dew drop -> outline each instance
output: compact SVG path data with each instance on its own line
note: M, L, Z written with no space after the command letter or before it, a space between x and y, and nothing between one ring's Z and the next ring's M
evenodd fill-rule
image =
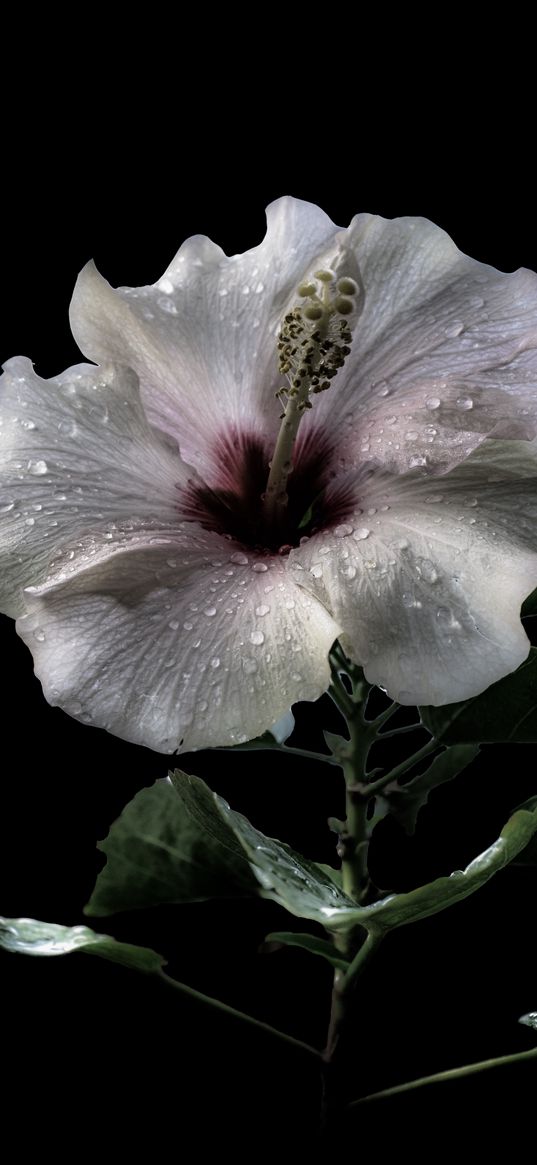
M366 527L359 527L354 530L354 539L359 541L364 540L370 535L370 530Z
M175 630L179 629L179 622L174 619L169 621L168 625L170 629Z
M39 642L43 642L46 638L44 630L40 627L36 627L34 631L34 638Z
M188 621L187 621L183 623L183 628L188 631L193 629L193 623Z
M268 567L265 563L261 562L255 562L252 568L254 572L259 573L263 573L268 571Z
M25 419L21 421L21 426L26 430L32 430L36 428L35 422L28 420Z
M317 563L310 568L310 572L314 578L318 578L322 577L323 572L322 565L323 564Z
M236 552L230 556L230 560L233 564L244 565L248 564L249 559L244 553L240 552Z
M30 474L37 476L41 476L47 473L48 469L47 461L41 459L39 460L29 460L27 467Z
M217 669L220 665L220 658L218 657L212 657L210 661L210 665L213 669Z
M216 615L216 608L213 606L206 608L204 612L207 617L212 617Z
M458 408L464 411L472 409L474 403L472 398L461 397L456 399L456 404Z
M173 300L166 297L167 296L163 296L158 298L157 302L162 311L168 314L178 315L177 308Z
M264 616L269 613L270 607L265 604L261 604L260 606L256 607L255 611L256 615L260 617Z
M408 609L413 608L421 608L422 604L420 601L415 599L414 595L409 593L403 592L401 598L402 596L402 602L404 607Z
M464 328L464 323L459 320L454 320L445 330L445 335L449 338L454 338L458 336L463 332Z
M33 517L29 517L25 519L25 524L30 527L34 525L35 523L35 518Z
M418 572L427 582L434 583L438 580L438 573L432 561L426 558L417 558L416 563Z
M427 409L431 410L435 410L440 406L441 402L438 397L430 397L425 401Z
M351 535L353 531L353 527L351 525L344 523L336 527L334 531L335 536L339 538L345 537Z
M463 503L464 507L476 507L478 504L478 499L474 497L470 497L466 499L465 499Z
M246 674L253 674L257 671L258 667L257 663L254 659L248 658L244 658L242 662L243 669Z
M258 630L254 630L250 635L250 640L254 645L259 646L263 644L265 639L264 633Z
M15 504L14 500L6 499L2 499L0 502L0 513L7 513L13 509Z

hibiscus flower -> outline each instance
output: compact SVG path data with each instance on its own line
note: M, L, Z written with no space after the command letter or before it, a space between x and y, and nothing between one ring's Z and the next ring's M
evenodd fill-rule
M164 752L241 743L271 727L295 701L316 699L329 685L329 650L336 637L369 678L402 704L440 704L473 696L522 663L530 647L520 621L520 603L537 584L536 528L537 434L537 275L525 270L506 275L464 256L444 232L423 218L386 219L361 213L342 231L316 206L285 197L269 207L266 239L244 255L228 257L205 236L186 240L162 278L150 287L112 289L90 263L79 276L71 307L72 332L90 364L81 364L46 382L39 378L26 358L8 360L0 394L1 603L31 651L48 701L117 735Z

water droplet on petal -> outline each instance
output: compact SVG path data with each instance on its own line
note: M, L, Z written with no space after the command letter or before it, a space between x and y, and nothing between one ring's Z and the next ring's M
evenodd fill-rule
M432 561L426 558L417 558L416 563L418 572L427 582L434 583L438 580L438 573Z
M323 571L322 564L318 563L313 565L310 569L310 573L316 578L322 577Z
M174 619L169 621L168 625L170 629L175 630L179 629L179 622Z
M248 564L249 559L244 553L240 552L235 552L230 556L230 561L236 564L243 565Z
M44 630L40 627L36 627L33 634L35 639L39 642L43 642L46 638Z
M454 320L445 330L445 335L449 338L454 338L460 335L464 329L464 323L459 320Z
M435 410L440 406L441 402L438 397L430 397L425 401L427 409L431 410Z
M254 572L258 573L262 573L268 571L268 566L263 562L255 562L252 568Z
M204 612L206 616L211 617L212 617L216 615L216 608L214 607L207 607Z
M217 669L220 665L220 658L218 657L212 657L210 661L210 665L213 669Z
M359 527L354 530L353 538L359 541L364 540L370 536L370 530L366 527Z
M469 410L473 408L473 399L469 398L461 397L456 400L456 404L458 408L464 411Z
M348 536L353 533L353 526L346 523L337 526L334 531L335 536L339 538Z
M5 498L0 500L0 513L6 513L12 510L15 504L14 500Z
M255 645L259 646L263 644L265 637L263 632L257 630L250 633L250 641Z
M30 474L37 476L41 476L47 473L48 469L47 461L40 459L38 460L29 460L27 467Z
M409 458L409 467L413 468L426 465L427 461L425 456L415 455Z
M66 419L59 422L57 427L58 427L59 432L67 436L73 436L76 434L77 428L75 421L70 419Z
M255 611L256 615L260 617L264 616L270 612L270 607L265 604L261 604L260 606L256 607Z

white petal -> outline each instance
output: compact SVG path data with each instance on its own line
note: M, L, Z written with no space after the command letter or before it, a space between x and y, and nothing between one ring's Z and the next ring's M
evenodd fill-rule
M0 383L0 605L3 612L16 616L25 608L21 587L41 581L51 557L66 540L72 540L89 529L127 518L176 523L177 486L193 475L181 463L177 450L167 446L162 438L149 427L142 408L135 374L126 368L78 366L49 381L40 380L28 359L16 358L8 362Z
M537 430L537 275L524 269L507 275L463 255L444 231L423 219L402 218L390 221L370 215L357 215L345 237L360 267L364 291L363 311L355 329L351 355L329 390L316 403L308 422L312 427L330 425L341 457L349 466L369 460L399 473L419 465L434 473L443 473L466 457L487 435L533 439Z
M315 700L329 683L328 652L340 629L321 604L294 584L280 558L250 559L226 540L185 522L172 534L117 534L113 544L92 538L78 548L73 562L65 552L47 583L27 594L30 613L18 621L17 629L34 654L35 668L49 703L58 704L75 717L107 729L120 737L166 752L241 743L269 729L298 700Z
M202 235L187 239L159 283L148 287L112 289L91 263L80 273L70 310L73 333L84 354L94 360L114 359L132 366L140 377L142 396L151 421L178 439L183 457L210 478L214 455L210 445L221 429L233 426L269 437L277 431L279 409L273 393L282 382L278 372L275 334L287 304L307 266L336 233L336 227L318 207L292 198L282 198L267 208L267 233L262 244L242 255L226 257L222 250Z
M520 621L521 602L537 585L537 446L487 441L478 454L447 476L433 482L410 476L397 479L379 472L368 480L362 501L364 509L329 535L317 535L290 556L295 578L324 603L344 629L343 643L357 662L363 664L367 678L402 704L443 704L472 697L515 668L526 658L530 646Z
M284 743L292 734L295 727L295 718L290 708L276 723L271 726L269 730L271 734L278 743Z

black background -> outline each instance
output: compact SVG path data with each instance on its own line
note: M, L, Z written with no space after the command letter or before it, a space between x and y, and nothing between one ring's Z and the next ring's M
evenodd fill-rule
M185 43L165 60L152 42L132 55L131 29L114 53L92 28L63 56L42 56L28 92L17 69L6 85L11 104L4 150L2 358L28 354L42 376L52 376L80 359L66 317L76 273L90 256L113 285L150 283L159 277L185 236L205 232L232 254L256 244L264 233L264 205L285 192L317 202L342 226L360 209L385 215L424 214L448 230L462 250L503 270L537 266L531 158L521 121L525 98L515 83L509 108L489 101L497 66L468 84L468 51L438 74L421 63L416 88L409 88L410 69L395 80L384 60L372 87L363 89L363 59L309 71L299 83L257 65L251 50L226 60ZM8 1073L31 1143L43 1121L59 1143L64 1135L95 1152L180 1144L188 1132L202 1151L216 1135L222 1149L232 1147L238 1123L244 1155L288 1137L314 1138L318 1085L315 1069L298 1055L121 969L81 956L62 961L2 958ZM386 941L365 981L348 1068L357 1094L457 1064L531 1046L530 1032L516 1025L517 1016L537 1006L532 874L513 867L473 898L444 915L399 932ZM75 924L89 896L99 863L95 843L137 789L166 774L171 760L77 723L44 703L27 650L3 618L2 912ZM257 953L265 933L289 925L286 916L270 903L189 906L106 921L115 936L153 945L169 957L171 973L321 1047L328 1017L330 973L302 952ZM535 792L533 747L492 747L451 786L435 793L412 841L391 824L380 830L372 861L381 886L403 888L461 866L494 838L512 807ZM341 783L334 771L265 754L207 753L182 757L183 768L200 775L266 832L281 836L311 856L330 862L333 842L325 817L341 811ZM431 1152L468 1117L475 1140L525 1118L531 1071L527 1065L385 1103L352 1125L356 1144L387 1148L404 1131L415 1151ZM303 707L298 718L302 742L315 742L320 708ZM465 77L462 109L438 106L438 91ZM325 727L336 727L333 712L324 699Z

